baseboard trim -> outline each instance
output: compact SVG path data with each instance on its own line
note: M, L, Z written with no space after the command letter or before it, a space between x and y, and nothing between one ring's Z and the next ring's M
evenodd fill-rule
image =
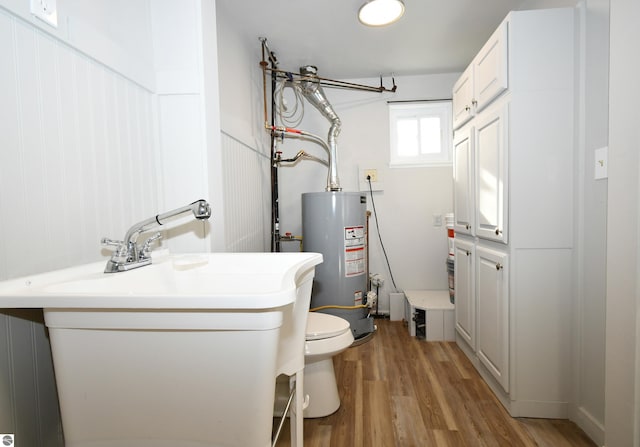
M604 446L605 438L605 429L603 423L597 420L592 414L587 411L584 407L581 406L577 408L575 423L599 446Z

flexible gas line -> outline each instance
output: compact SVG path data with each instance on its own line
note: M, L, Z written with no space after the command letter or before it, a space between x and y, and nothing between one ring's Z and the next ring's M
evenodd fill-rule
M360 305L349 306L335 305L328 305L320 306L315 308L311 308L310 311L313 312L326 309L345 309L349 310L351 309L368 308L368 306L364 304Z
M297 241L299 244L299 251L303 253L303 240L302 236L293 236L291 233L287 232L284 236L280 236L280 242L290 242Z

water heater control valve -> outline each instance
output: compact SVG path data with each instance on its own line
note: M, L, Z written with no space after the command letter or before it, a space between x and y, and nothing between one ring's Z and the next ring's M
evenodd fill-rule
M367 308L371 308L375 307L377 300L377 294L372 291L368 291L366 297L366 305L369 307Z

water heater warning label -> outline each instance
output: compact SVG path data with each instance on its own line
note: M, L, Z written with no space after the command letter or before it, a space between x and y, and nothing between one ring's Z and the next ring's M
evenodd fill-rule
M349 277L361 275L365 273L365 231L364 226L355 226L353 227L344 227L344 249L345 277Z

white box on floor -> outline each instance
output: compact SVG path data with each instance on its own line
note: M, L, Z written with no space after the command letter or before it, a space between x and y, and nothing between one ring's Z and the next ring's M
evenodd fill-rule
M402 293L390 293L390 321L398 321L402 320L404 313L404 307L405 295Z
M455 341L455 321L454 314L455 306L450 301L449 290L408 290L404 292L409 309L409 318L408 323L410 335L414 336L424 327L425 339L428 341ZM424 322L422 321L421 312L424 312Z

